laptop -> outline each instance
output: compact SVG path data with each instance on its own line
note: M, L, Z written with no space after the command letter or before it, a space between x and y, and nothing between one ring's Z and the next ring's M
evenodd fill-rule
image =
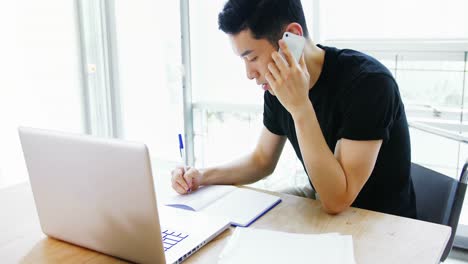
M107 139L84 135L30 128L20 127L19 134L28 171L32 190L42 230L48 236L123 259L139 263L179 263L195 252L230 226L228 219L210 217L197 213L165 206L158 206L155 191L148 149L145 144L113 139Z

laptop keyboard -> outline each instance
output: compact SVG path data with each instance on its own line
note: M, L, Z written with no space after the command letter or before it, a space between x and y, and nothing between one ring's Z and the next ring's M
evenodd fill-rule
M188 237L188 236L189 235L178 232L170 230L166 230L161 232L164 249L164 251L167 251L168 250L183 240Z

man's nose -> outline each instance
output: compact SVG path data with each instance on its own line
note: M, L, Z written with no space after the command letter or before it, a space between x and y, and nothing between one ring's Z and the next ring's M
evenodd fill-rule
M254 78L254 76L252 72L247 72L247 77L249 80L253 80Z
M257 75L256 71L248 67L246 69L247 77L250 81L251 80L257 77Z

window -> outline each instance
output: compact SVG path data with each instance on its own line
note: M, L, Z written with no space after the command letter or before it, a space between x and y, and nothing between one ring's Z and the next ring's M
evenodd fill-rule
M243 62L240 57L236 56L231 48L228 36L218 29L218 14L224 5L225 1L201 1L190 5L191 57L192 61L192 90L194 102L217 102L241 104L262 104L263 96L263 90L253 81L248 80L245 72Z
M180 12L179 1L169 1L162 4L156 1L148 0L140 0L136 1L121 1L115 2L115 21L119 84L122 118L122 134L125 139L142 141L148 145L152 158L176 161L180 160L177 134L183 132L183 126L181 69L181 51Z
M85 132L82 102L82 92L80 85L78 42L76 28L74 2L70 1L32 1L3 2L0 11L0 24L7 25L2 33L5 37L2 43L1 55L2 59L0 85L0 188L27 180L27 173L17 131L18 126L28 126L55 129L78 132Z
M461 0L452 0L448 1L436 0L417 0L413 1L397 0L374 1L370 0L344 1L328 0L330 1L320 1L320 13L321 19L320 24L321 40L351 39L355 40L374 39L453 39L468 38L468 19L466 15L466 10L468 10L468 2Z

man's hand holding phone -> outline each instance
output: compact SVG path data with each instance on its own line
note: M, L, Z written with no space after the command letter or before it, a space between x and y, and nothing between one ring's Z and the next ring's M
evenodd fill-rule
M303 51L305 44L305 39L302 37L289 32L284 32L283 39L279 40L280 52L273 52L272 55L273 62L268 64L268 71L265 76L270 86L280 102L288 111L293 117L304 109L305 106L310 103L308 96L310 78L304 58Z

